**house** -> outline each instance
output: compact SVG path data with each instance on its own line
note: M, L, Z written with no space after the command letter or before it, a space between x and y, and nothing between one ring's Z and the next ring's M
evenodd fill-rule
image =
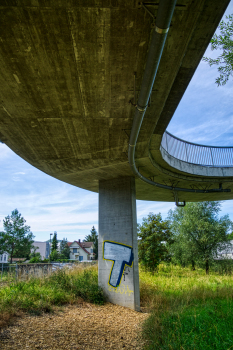
M9 253L5 252L4 251L1 255L0 253L0 264L4 263L8 263L8 260L10 256L9 257Z
M80 241L68 242L68 245L70 249L70 259L75 260L82 261L93 260L94 256L93 249L93 243L91 242L82 242L79 240Z
M93 260L95 259L95 253L93 253L94 247L94 243L92 242L80 242L80 243L84 249L85 248L90 254L90 259Z
M41 257L42 260L50 258L49 257L50 251L50 247L49 242L45 242L35 241L34 240L33 245L36 249L35 251L36 253L40 253ZM31 249L31 251L32 253L34 249Z

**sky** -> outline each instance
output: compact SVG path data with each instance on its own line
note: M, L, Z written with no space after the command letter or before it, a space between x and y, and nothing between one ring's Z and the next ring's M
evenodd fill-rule
M36 241L44 241L50 239L50 233L56 231L59 239L67 238L68 241L83 240L94 225L98 232L98 194L78 188L55 179L35 168L19 157L4 144L0 144L0 162L1 166L0 177L0 231L3 231L3 219L17 208L31 228ZM214 80L219 76L215 66L210 67L206 62L201 61L168 127L168 131L178 137L188 141L207 145L220 146L233 146L233 111L232 107L233 83L233 77L224 87L218 87ZM149 212L160 213L165 220L169 210L175 208L175 203L137 201L137 222L142 223L142 218L147 216ZM233 200L222 202L222 209L220 216L228 214L233 221ZM216 53L208 47L204 56L215 58ZM233 1L231 1L224 16L233 13Z

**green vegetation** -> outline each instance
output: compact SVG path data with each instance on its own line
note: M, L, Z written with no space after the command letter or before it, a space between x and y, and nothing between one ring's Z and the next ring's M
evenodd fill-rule
M31 252L30 257L29 263L40 263L42 261L41 254L38 252L36 252L36 249L39 248L34 246Z
M178 266L161 264L158 268L158 272L154 275L141 269L140 273L141 305L152 312L143 326L143 336L147 341L146 350L159 349L179 350L182 349L194 350L215 349L221 350L232 349L233 343L233 327L232 323L233 313L233 280L231 275L221 275L210 271L209 275L206 275L204 270L199 268L192 272L189 268L182 268Z
M5 251L10 253L11 264L13 257L22 258L29 258L31 251L32 246L33 248L33 235L31 231L29 226L25 224L26 220L20 214L17 209L12 211L11 216L8 215L3 221L4 232L0 232L0 254Z
M169 245L173 243L172 235L169 226L169 221L163 221L160 213L158 214L149 213L148 217L143 219L142 225L138 225L138 238L139 236L138 245L138 250L139 260L142 265L149 271L153 272L162 261L170 261L171 256L168 249Z
M174 244L171 245L170 249L174 262L179 263L183 266L190 263L192 264L194 270L197 263L205 264L206 274L209 273L210 266L221 252L225 252L230 251L231 245L229 238L229 234L231 233L232 225L228 215L219 218L219 213L221 209L221 205L220 202L208 201L195 203L189 203L184 207L178 207L174 210L169 210L169 217L171 222L170 226L174 239Z
M71 304L78 303L80 299L97 304L104 304L104 297L101 289L98 285L98 280L97 267L92 267L83 268L79 267L70 270L60 270L56 273L52 273L49 277L38 279L40 278L33 278L26 282L20 281L7 285L3 285L0 289L0 313L2 316L0 321L0 325L6 325L11 317L23 311L38 315L44 312L51 312L54 305L59 306L65 304Z
M70 250L68 244L67 238L63 238L63 239L60 244L60 259L69 259L70 257Z
M233 71L233 15L228 15L230 16L226 16L227 21L221 21L218 27L220 34L215 33L211 41L211 50L220 50L221 54L215 59L204 57L203 60L209 63L210 66L215 65L219 65L218 69L220 76L216 80L216 85L225 85Z
M96 230L94 226L93 226L90 232L90 234L85 237L84 241L87 242L92 242L94 243L94 247L93 252L95 255L95 260L98 260L98 235Z

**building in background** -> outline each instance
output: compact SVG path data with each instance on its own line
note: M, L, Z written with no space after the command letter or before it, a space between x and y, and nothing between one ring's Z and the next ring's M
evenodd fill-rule
M230 241L231 244L232 245L227 248L229 249L222 250L218 250L217 253L217 258L214 259L216 260L220 260L231 259L232 261L233 257L233 240Z
M93 243L91 242L82 242L79 240L80 241L68 242L68 245L70 249L70 259L75 260L82 261L93 260L94 258L93 247Z
M93 260L95 259L95 253L93 253L94 245L94 243L92 242L81 242L79 241L82 247L86 249L90 254L90 259Z
M41 257L42 260L47 259L49 258L50 252L50 246L49 242L45 242L35 241L34 240L33 245L36 249L35 251L36 253L40 253ZM33 250L32 248L31 253Z
M8 263L9 255L10 254L6 252L2 252L4 253L0 254L0 263Z

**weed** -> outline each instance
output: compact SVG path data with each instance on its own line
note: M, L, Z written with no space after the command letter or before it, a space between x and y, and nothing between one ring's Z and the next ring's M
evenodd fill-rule
M223 350L232 348L233 340L233 327L232 323L233 313L233 281L231 276L221 275L212 272L208 277L204 273L200 268L195 271L170 265L160 265L157 273L153 275L144 271L140 272L141 284L141 304L151 310L151 314L143 325L143 336L147 341L146 350L158 349L171 350L185 349L194 350L210 349Z
M98 285L97 269L91 267L86 269L76 269L71 272L67 270L60 270L45 278L32 278L25 282L16 282L6 286L3 286L0 290L0 314L4 316L5 320L1 325L6 325L12 316L21 311L36 315L39 315L43 312L51 312L53 305L63 305L69 303L71 304L79 302L79 297L87 301L98 304L104 304L104 298L102 289Z

